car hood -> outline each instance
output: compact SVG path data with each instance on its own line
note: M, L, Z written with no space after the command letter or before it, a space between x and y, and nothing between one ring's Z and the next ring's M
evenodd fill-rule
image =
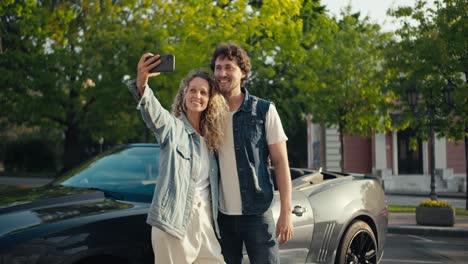
M0 194L0 238L6 234L16 233L20 231L28 230L34 227L38 227L71 219L97 215L105 213L118 211L135 207L135 204L106 198L105 192L91 189L74 188L59 186L47 186L28 190L22 190Z

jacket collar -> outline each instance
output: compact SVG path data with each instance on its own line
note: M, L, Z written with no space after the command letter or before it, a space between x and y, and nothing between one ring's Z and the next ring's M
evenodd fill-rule
M241 92L244 93L244 100L242 106L241 105L240 110L247 111L251 111L252 107L252 104L249 102L252 100L250 95L247 89L243 87L241 87Z
M180 119L182 120L185 126L185 129L188 134L192 134L196 133L196 131L192 126L188 120L185 114L182 114Z

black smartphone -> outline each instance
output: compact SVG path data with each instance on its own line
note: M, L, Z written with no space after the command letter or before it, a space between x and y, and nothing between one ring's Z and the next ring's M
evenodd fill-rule
M160 59L161 63L157 66L150 70L150 72L173 72L175 69L175 56L172 54L162 54L161 56L160 54ZM151 57L147 57L146 60L147 60L153 56L149 56Z

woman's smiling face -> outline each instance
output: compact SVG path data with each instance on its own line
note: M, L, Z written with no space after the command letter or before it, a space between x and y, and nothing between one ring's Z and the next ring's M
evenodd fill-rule
M190 81L185 93L185 104L187 112L200 113L206 109L208 105L210 93L210 89L208 81L204 79L199 77L195 77L194 79Z

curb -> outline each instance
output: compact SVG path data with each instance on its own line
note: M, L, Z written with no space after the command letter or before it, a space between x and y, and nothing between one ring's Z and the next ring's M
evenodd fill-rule
M405 234L425 236L435 236L458 237L468 237L468 229L464 229L449 227L429 227L431 228L426 227L407 225L389 225L386 233L399 234Z

